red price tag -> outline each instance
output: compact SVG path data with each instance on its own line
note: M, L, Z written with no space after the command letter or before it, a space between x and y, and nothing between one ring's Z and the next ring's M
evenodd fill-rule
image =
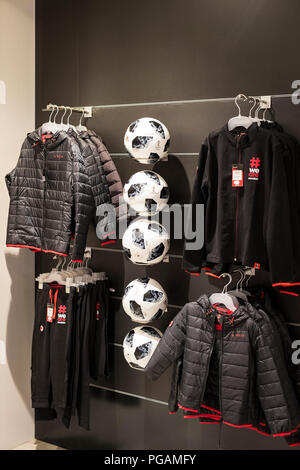
M54 306L53 304L47 304L47 322L48 322L52 323L53 322Z
M232 166L232 187L243 187L243 165L241 164L236 164Z

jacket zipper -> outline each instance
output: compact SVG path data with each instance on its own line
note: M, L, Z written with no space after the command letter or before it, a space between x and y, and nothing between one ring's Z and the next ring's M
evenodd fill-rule
M203 399L206 387L207 379L208 378L210 362L213 350L215 343L216 338L215 325L212 327L214 328L213 333L213 339L212 346L209 353L208 362L205 377L205 379L203 383L203 388L202 395L200 400L200 404L199 409L203 402Z
M42 178L43 190L42 209L42 221L41 242L41 246L42 250L44 247L45 249L43 240L44 226L44 204L45 200L46 180L46 170L45 172L46 166L46 147L44 143L43 152L43 163Z
M239 238L238 240L239 224L239 188L235 188L236 192L236 205L235 224L235 240L234 257L234 261L237 262L238 260L238 246ZM238 135L237 138L238 159L238 161L239 165L241 162L241 158L240 139L240 135Z
M220 421L224 420L223 419L222 404L222 371L223 351L223 338L224 322L224 318L222 317L221 327L222 327L220 332L221 334L221 351L220 355L219 372L219 407L221 419Z

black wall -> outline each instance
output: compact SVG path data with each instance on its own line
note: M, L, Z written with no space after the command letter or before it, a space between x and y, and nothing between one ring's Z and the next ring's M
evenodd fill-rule
M252 95L291 93L291 82L298 78L297 52L300 36L298 24L300 6L298 0L265 0L189 1L169 0L148 2L139 0L106 2L102 1L54 0L49 3L37 0L36 124L40 125L47 117L41 110L48 102L74 106L231 97L241 92ZM158 280L168 292L170 306L167 313L155 326L163 330L181 305L205 292L209 293L221 288L224 282L207 277L189 278L181 269L181 242L172 242L170 262L147 268L135 266L124 258L119 243L111 250L93 251L91 268L107 272L116 291L113 295L109 329L112 370L110 377L92 385L91 430L88 434L74 424L68 432L57 422L36 422L36 437L73 449L171 449L217 449L220 443L222 449L274 449L287 448L284 440L268 438L251 431L200 424L192 420L185 420L179 415L169 416L166 407L170 378L169 371L157 383L146 380L143 374L128 368L120 346L125 335L133 325L122 310L120 299L125 285L136 277L146 274ZM216 101L203 103L160 105L96 109L88 125L99 133L112 153L123 153L123 135L129 123L141 116L152 116L164 121L171 133L170 161L157 163L153 168L167 180L171 193L170 202L188 202L196 165L196 154L206 133L224 124L236 111L233 102ZM277 98L272 101L275 118L290 132L300 139L299 119L300 107L292 104L290 98ZM300 333L300 301L294 296L275 294L296 339ZM132 173L147 168L125 156L115 156L115 160L124 184ZM36 272L46 271L52 262L50 255L36 254ZM100 246L92 228L89 234L88 246ZM250 282L268 284L268 278L262 274Z

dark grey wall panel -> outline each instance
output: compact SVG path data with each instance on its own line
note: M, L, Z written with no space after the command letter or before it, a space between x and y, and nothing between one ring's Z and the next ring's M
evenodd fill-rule
M39 40L44 45L38 59L38 84L44 88L39 97L59 102L68 101L72 105L94 104L229 96L241 91L252 94L284 93L289 89L291 81L297 78L298 68L296 58L299 39L298 19L300 8L298 0L287 0L284 4L279 0L249 1L231 0L221 3L217 0L190 0L184 4L179 0L154 0L148 4L139 0L107 2L92 0L83 3L78 0L55 0L50 3L37 2ZM55 66L53 66L53 50L55 55Z
M110 324L109 341L113 343L122 343L125 336L130 330L138 325L132 321L128 315L123 311L122 305L120 300L116 300L112 299L111 303ZM161 331L164 331L172 320L179 310L178 308L170 308L170 306L161 319L148 324L157 328Z
M153 382L148 380L143 372L130 368L127 364L123 356L123 349L119 347L115 347L111 346L110 354L111 362L111 371L110 376L106 378L102 378L97 381L97 384L104 387L145 397L157 400L164 402L168 402L169 392L169 385L171 378L171 369L164 374L158 380ZM167 407L161 411L167 412Z
M122 450L135 449L217 449L217 425L200 425L197 420L184 420L179 413L170 417L166 412L166 406L135 398L91 388L91 432L87 432L73 424L68 433L61 425L51 422L36 422L36 431L39 438L45 441L57 443L61 447L69 449L91 449L96 450L100 449L111 450L118 449Z

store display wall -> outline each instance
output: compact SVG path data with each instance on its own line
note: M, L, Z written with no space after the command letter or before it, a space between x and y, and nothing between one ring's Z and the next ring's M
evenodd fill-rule
M40 110L49 102L73 106L150 102L205 98L217 100L202 103L132 106L96 109L88 125L101 135L111 153L124 153L123 136L129 123L142 116L151 116L165 123L171 133L171 146L168 162L161 162L149 167L161 175L168 183L171 195L169 203L188 203L201 142L210 131L223 125L236 111L235 104L217 99L234 96L241 92L251 95L292 94L291 84L297 77L296 49L299 38L297 19L300 9L296 1L241 2L236 0L226 2L190 0L184 7L179 0L144 2L107 2L87 0L83 9L79 0L59 2L55 0L49 5L37 1L36 33L37 53L37 76L36 125L43 123L47 115ZM193 449L287 449L286 441L261 436L254 431L200 424L196 421L183 419L180 414L169 417L166 404L170 386L170 370L156 382L149 382L141 372L130 369L124 360L121 345L125 335L134 325L122 310L121 302L124 286L137 277L148 275L161 283L170 298L168 312L154 325L163 331L180 307L204 292L208 294L222 288L224 283L206 276L190 277L181 270L182 242L172 240L169 262L146 268L134 265L123 256L120 242L106 249L94 251L90 265L93 269L107 272L115 291L112 298L109 328L111 356L111 376L92 385L91 432L85 432L75 425L68 431L57 423L36 422L36 437L67 448L140 449L168 448ZM299 122L300 106L293 105L290 98L274 98L272 104L275 119L300 140ZM276 299L285 315L294 339L300 336L300 297L275 293ZM123 155L113 157L124 184L134 172L148 168ZM47 254L36 254L36 272L44 272L54 263ZM87 246L100 247L97 237L91 227ZM261 273L250 283L269 284L268 277ZM49 49L55 54L55 59L49 59ZM62 53L62 43L66 48L66 53Z
M34 437L34 420L30 402L30 363L32 328L34 316L34 258L30 252L8 248L1 249L1 260L0 275L1 281L0 352L0 414L1 418L0 435L0 449L11 449ZM5 101L0 95L0 135L1 177L0 196L1 202L0 215L2 223L0 229L1 245L5 248L6 227L9 199L4 177L16 165L24 135L31 130L34 125L35 97L35 4L34 0L0 0L0 80L6 84Z

